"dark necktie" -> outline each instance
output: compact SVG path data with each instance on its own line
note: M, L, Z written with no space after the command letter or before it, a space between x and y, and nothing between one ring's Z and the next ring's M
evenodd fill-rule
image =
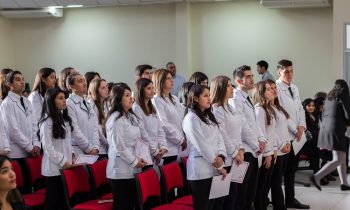
M84 104L87 110L89 110L87 104L85 100L83 100L83 104Z
M22 106L24 110L25 112L26 110L23 97L21 97L20 100Z
M288 88L288 89L290 93L290 94L292 97L293 98L294 98L293 93L291 87Z
M251 101L249 96L247 96L247 99L252 106L253 107L254 107L253 103L251 102L253 101Z

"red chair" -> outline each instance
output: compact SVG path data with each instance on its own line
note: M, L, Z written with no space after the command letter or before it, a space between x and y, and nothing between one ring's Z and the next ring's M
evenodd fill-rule
M92 187L95 195L95 198L99 198L105 200L111 199L113 198L110 185L109 183L106 175L107 159L102 159L91 165L88 165L88 169L90 174Z
M30 207L28 208L40 207L44 205L45 195L43 194L33 193L31 194L24 194L23 197L24 202L25 206ZM23 188L24 184L23 176L21 166L15 161L12 162L13 169L16 175L16 180L17 188Z
M177 162L173 162L166 165L160 166L159 166L161 174L161 180L162 188L163 200L168 203L171 202L172 204L183 205L193 206L193 200L192 195L190 195L184 196L183 188L184 188L182 172L180 167Z
M26 158L26 162L29 170L31 186L33 190L33 192L43 194L45 194L45 181L44 177L41 172L42 160L43 156L41 155L37 157L30 157Z
M89 178L83 166L78 166L70 169L60 170L63 184L64 184L65 195L67 199L68 204L74 208L72 209L79 210L112 210L112 202L104 203L99 203L98 200L91 199L90 191Z
M158 176L154 169L152 168L151 168L137 174L135 174L135 178L137 186L139 204L140 210L170 210L168 209L175 210L193 210L193 207L183 205L169 204L160 205L161 197L160 185L158 181Z

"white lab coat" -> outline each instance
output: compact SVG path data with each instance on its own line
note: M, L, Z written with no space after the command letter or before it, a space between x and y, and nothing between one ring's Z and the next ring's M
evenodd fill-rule
M37 139L39 138L34 138L34 135L38 135L33 130L38 130L33 127L37 126L33 117L33 110L31 105L28 99L23 97L25 108L24 110L22 106L20 100L21 96L10 91L5 99L2 103L0 109L1 115L9 142L11 151L8 154L10 158L23 158L27 157L27 152L29 152L36 146L40 147L40 143Z
M29 100L32 106L33 110L33 118L35 122L34 123L38 124L40 120L43 106L44 100L44 99L37 90L35 91L34 91L28 96L28 100ZM34 129L34 133L37 133L38 129L38 126L35 126ZM38 140L38 136L36 135L34 135L34 140Z
M135 155L135 147L137 140L141 138L141 134L140 129L137 124L132 124L130 120L124 116L117 119L120 113L116 111L107 119L106 125L107 139L109 144L108 157L108 162L106 171L108 179L130 179L134 178L134 173L140 172L141 169L134 167L138 164L138 159ZM134 118L133 121L136 122L137 118L131 115L129 116Z
M233 158L235 158L238 153L240 149L243 149L243 145L241 137L241 129L242 127L240 115L236 112L235 112L233 107L232 106L228 104L225 108L225 110L223 106L214 105L212 106L215 117L219 124L219 129L223 137L225 143L227 154L227 158L225 162L225 166L231 166L232 164Z
M9 141L6 134L4 125L3 120L1 116L1 111L0 113L0 153L6 154L11 151Z
M84 135L80 138L88 139L89 144L93 148L99 149L100 142L99 139L99 135L98 131L99 127L98 123L97 116L88 101L86 101L87 109L83 103L83 98L79 96L74 94L70 94L67 100L67 107L69 116L71 117L74 125L74 129L78 129L81 131L76 135ZM72 144L76 155L80 154L89 153L86 151L86 147L81 147L76 141L76 137L77 136L73 135L72 140Z
M210 178L218 174L217 170L214 168L213 164L215 159L218 155L222 155L226 157L226 150L224 141L218 126L212 123L208 125L201 120L195 113L189 110L183 121L183 129L187 139L191 145L190 150L189 156L187 164L187 180L200 180Z

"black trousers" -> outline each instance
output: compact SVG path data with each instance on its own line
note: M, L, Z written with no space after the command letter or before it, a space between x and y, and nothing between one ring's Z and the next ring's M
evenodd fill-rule
M313 142L313 140L310 140L306 142L300 152L302 154L304 154L308 156L310 163L310 168L313 170L314 174L318 172L320 168L320 152L318 146L317 148L317 143Z
M177 156L167 156L169 157L164 157L163 159L164 161L163 160L163 165L165 165L172 162L177 160Z
M14 158L11 160L18 162L19 165L22 171L23 181L23 189L21 189L22 193L25 194L32 193L32 188L31 184L30 175L29 169L27 165L26 160L25 158Z
M299 157L294 154L293 146L291 146L291 152L286 155L285 156L285 171L284 175L285 193L285 202L288 203L293 202L293 201L295 197L295 187L294 189L295 181L295 174L297 170L298 166Z
M285 204L284 201L284 196L282 188L282 183L283 169L284 159L287 154L286 155L282 155L277 157L277 160L272 173L271 180L272 180L270 185L271 187L271 193L273 208L275 210L286 210Z
M245 161L250 163L246 173L246 175L242 184L238 184L238 198L236 202L236 206L235 210L249 210L253 209L253 202L255 198L257 186L258 172L258 159L254 157L251 153L248 152L244 154L244 159Z
M189 180L190 185L191 187L193 199L193 204L194 210L217 210L214 208L216 199L213 199L209 200L210 189L211 189L212 178L208 178L210 179L196 180Z
M133 210L135 206L136 202L136 195L137 195L135 179L109 179L112 188L113 198L113 210Z
M222 210L233 210L235 208L236 200L237 202L238 191L238 187L239 183L233 182L230 183L230 188L229 195L224 197L223 206ZM224 168L228 171L227 172L228 174L231 170L231 166L227 167Z
M272 158L271 165L268 169L263 164L259 170L258 180L257 189L256 195L254 203L255 210L265 210L267 209L266 202L266 197L268 197L268 193L270 188L271 178L274 168L274 158ZM264 163L266 158L267 157L263 157L262 163Z
M65 197L61 176L54 176L52 177L45 177L46 192L45 193L45 201L44 206L45 210L69 210L68 202Z

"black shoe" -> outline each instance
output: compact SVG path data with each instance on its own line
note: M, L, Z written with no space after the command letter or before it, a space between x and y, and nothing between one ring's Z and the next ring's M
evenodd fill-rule
M346 191L350 190L350 186L344 185L343 184L341 185L340 186L341 191Z
M303 209L310 209L310 207L311 206L307 205L301 203L296 199L295 198L292 202L288 202L288 204L286 201L286 208L290 208Z
M320 183L322 186L327 185L330 183L326 178L322 178L324 179L321 179Z
M326 176L326 179L329 181L336 181L336 178L334 177L330 174Z
M322 190L320 185L316 183L315 176L314 175L310 177L310 180L313 185L320 191Z

